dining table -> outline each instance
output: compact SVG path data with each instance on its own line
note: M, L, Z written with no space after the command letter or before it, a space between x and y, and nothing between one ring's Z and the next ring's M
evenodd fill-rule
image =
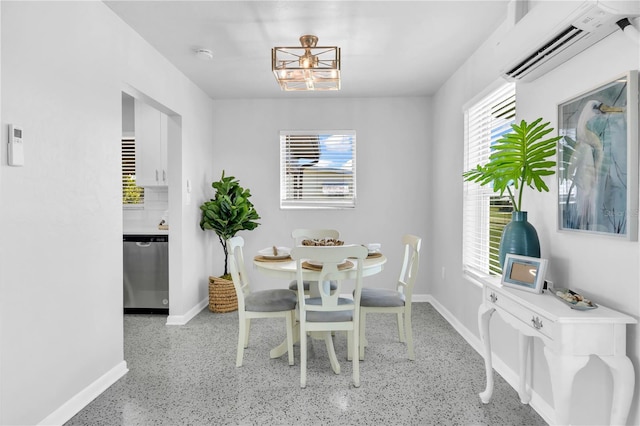
M254 256L254 266L262 273L271 277L290 281L296 279L297 269L295 261L289 256L278 258L273 258L269 256L259 255ZM387 260L386 256L379 252L368 255L363 261L363 277L374 275L381 272ZM303 269L303 279L311 281L317 281L320 271L315 268ZM348 259L354 266L348 269L342 270L343 275L343 279L354 279L356 276L356 259Z
M267 256L259 254L254 257L253 263L255 268L261 273L270 277L280 279L288 283L297 278L297 263L289 256ZM385 255L378 251L369 254L363 261L363 277L367 277L380 273L384 268L387 259ZM309 267L303 267L303 279L306 281L318 281L320 274L320 268L315 267L314 263L302 262ZM347 259L353 266L345 269L341 269L342 279L347 280L356 278L357 270L357 259ZM286 340L270 351L270 358L277 358L287 353L287 346ZM319 290L317 286L310 286L310 297L319 296Z

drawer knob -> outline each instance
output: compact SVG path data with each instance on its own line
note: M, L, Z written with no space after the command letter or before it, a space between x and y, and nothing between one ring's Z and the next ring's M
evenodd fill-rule
M534 328L540 330L543 326L542 320L541 320L537 317L532 317L531 321L533 325Z
M490 299L492 303L495 303L496 302L498 298L496 294L493 291L490 296Z

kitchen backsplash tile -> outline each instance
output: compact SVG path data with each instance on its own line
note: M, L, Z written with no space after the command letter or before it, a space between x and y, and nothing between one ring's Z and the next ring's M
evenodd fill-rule
M168 209L168 192L167 188L145 188L145 200L143 209L123 209L123 226L125 230L132 225L137 227L141 224L151 227L157 227Z

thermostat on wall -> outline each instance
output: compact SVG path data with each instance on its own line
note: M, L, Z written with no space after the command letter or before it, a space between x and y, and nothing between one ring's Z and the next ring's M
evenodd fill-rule
M8 156L8 165L13 166L23 166L24 164L23 132L22 128L11 124L9 127Z

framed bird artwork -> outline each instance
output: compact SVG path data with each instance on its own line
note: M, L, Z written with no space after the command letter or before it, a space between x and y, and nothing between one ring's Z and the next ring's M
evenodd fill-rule
M584 232L613 236L637 241L638 187L638 71L631 71L623 75L558 105L558 131L561 138L558 142L558 219L560 230Z

